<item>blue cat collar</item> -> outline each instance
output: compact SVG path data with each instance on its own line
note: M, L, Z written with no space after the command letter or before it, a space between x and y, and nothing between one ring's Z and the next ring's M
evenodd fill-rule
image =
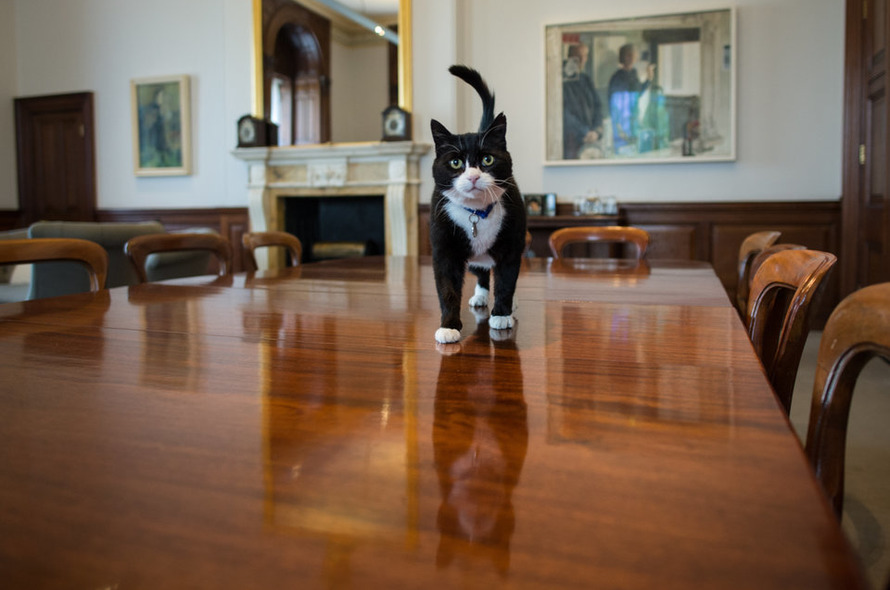
M491 203L485 210L479 209L474 209L466 207L462 207L467 211L478 216L481 219L486 219L493 209L495 203Z

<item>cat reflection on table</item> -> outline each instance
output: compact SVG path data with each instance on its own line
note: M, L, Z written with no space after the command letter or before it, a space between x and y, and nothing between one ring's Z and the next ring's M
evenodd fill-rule
M441 568L451 566L455 559L489 561L501 575L506 575L510 562L510 542L515 526L515 516L512 501L513 491L519 480L528 447L527 407L523 394L523 379L514 331L491 330L484 313L479 312L476 332L459 344L443 346L435 400L433 435L434 457L441 495L437 521L440 537L436 565Z

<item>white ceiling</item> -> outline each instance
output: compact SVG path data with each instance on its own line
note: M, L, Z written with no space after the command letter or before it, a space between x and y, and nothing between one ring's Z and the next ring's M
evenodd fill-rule
M339 2L358 12L370 17L377 15L390 15L398 13L399 0L339 0Z
M350 9L361 14L374 21L385 26L392 26L397 22L399 5L399 0L335 0ZM324 17L330 19L334 29L349 36L363 35L368 31L343 15L327 6L319 0L293 0Z

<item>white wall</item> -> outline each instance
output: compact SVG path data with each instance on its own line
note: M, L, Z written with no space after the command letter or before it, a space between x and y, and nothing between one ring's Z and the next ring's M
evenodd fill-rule
M544 30L546 25L727 7L723 0L686 0L677 3L660 0L549 0L543 3L536 0L439 0L435 3L414 2L414 49L415 138L432 143L428 120L436 117L456 133L475 130L482 110L471 90L462 87L457 101L454 89L465 84L447 74L447 65L460 61L479 69L497 95L497 109L505 112L508 119L508 143L513 158L515 178L524 192L557 192L562 202L591 191L618 196L619 201L632 201L837 200L841 191L841 155L844 7L840 0L737 0L738 30L738 128L737 161L732 163L665 164L600 166L544 167ZM421 195L427 202L433 186L426 173ZM423 162L424 171L429 169L430 157ZM461 10L459 19L448 13ZM457 119L457 129L448 125Z
M12 99L16 94L15 5L15 0L0 0L0 209L18 209L16 173L14 112Z
M331 123L332 142L378 141L382 138L382 111L389 105L388 94L388 42L376 39L355 45L346 45L333 39L331 45Z
M150 2L111 0L15 0L15 33L18 74L16 94L22 96L93 90L96 121L97 205L100 209L245 206L246 168L229 153L236 143L235 123L238 117L250 111L251 0L154 0ZM133 175L129 85L132 78L180 74L191 75L192 112L193 174L184 177L138 178Z
M478 99L446 70L458 61L478 68L487 78L509 120L508 139L519 184L524 192L556 191L564 201L593 190L629 201L834 200L840 196L844 9L841 0L734 0L738 10L738 160L733 163L675 164L615 166L544 167L544 26L556 24L727 6L723 0L625 0L621 3L605 0L414 0L414 138L431 143L429 120L434 117L454 131L475 130L480 114ZM0 167L0 208L16 208L12 110L7 97L91 90L95 92L99 209L246 206L246 170L230 153L235 144L235 120L250 109L251 0L0 0ZM131 78L182 73L192 76L194 172L191 176L147 179L133 176L129 89ZM427 157L423 164L422 200L428 201L432 188ZM379 111L373 117L373 127L379 127ZM9 86L13 67L17 84Z

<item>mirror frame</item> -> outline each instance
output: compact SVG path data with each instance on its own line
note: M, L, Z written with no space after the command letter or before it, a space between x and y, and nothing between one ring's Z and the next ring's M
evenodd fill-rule
M411 25L412 21L411 6L411 0L399 0L398 29L399 40L398 51L398 66L399 106L407 111L411 111L413 107L412 74L412 42ZM251 109L254 115L260 118L264 117L262 30L262 0L253 0L253 21L251 75Z

